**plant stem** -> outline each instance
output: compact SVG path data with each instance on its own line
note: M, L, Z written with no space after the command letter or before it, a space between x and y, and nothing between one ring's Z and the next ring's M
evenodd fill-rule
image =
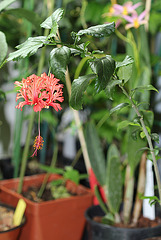
M158 188L159 196L159 201L160 199L159 203L161 206L161 183L158 167L156 159L154 152L153 143L152 145L152 140L147 130L146 126L144 122L143 117L140 113L137 107L131 97L132 96L129 96L127 92L123 86L121 85L119 85L125 95L130 101L135 112L139 118L140 120L140 122L146 137L150 150L150 152L152 156L156 178Z
M142 155L140 164L139 173L137 188L136 200L135 201L133 213L133 215L132 222L135 226L137 222L141 212L142 207L142 203L143 201L144 200L140 199L139 194L144 194L145 189L146 173L146 166L147 154L145 151Z
M132 206L133 199L134 185L134 177L132 173L131 174L131 170L130 165L127 165L126 170L125 184L124 197L123 215L123 219L125 224L128 224L130 219L130 217Z
M30 119L28 129L26 140L26 141L22 157L22 162L20 171L20 175L19 179L20 179L17 192L20 193L22 192L23 180L25 173L27 162L29 149L31 136L35 115L35 113L32 109L32 112L30 116Z
M50 175L50 173L47 173L44 178L43 182L37 195L38 198L41 198L46 186L48 179ZM51 167L55 167L56 162L58 153L58 145L55 141L55 145L54 143L55 148L52 160L50 165Z

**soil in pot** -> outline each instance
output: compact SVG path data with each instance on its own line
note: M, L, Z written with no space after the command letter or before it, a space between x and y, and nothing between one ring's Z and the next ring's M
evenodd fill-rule
M3 203L0 203L0 240L17 240L20 233L21 227L23 226L25 222L25 218L24 217L22 223L18 226L14 226L13 222L13 218L15 209L12 207Z
M31 186L26 190L22 192L22 195L26 198L34 202L40 202L54 200L62 198L67 198L71 196L74 196L83 195L84 193L80 191L78 192L75 188L74 190L72 185L72 187L70 187L70 183L66 184L53 185L50 183L48 183L41 197L42 198L39 198L37 197L41 186Z

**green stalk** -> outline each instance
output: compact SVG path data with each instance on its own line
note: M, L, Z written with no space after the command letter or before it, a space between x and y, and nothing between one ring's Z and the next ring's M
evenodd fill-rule
M44 178L43 182L37 195L38 198L41 198L46 186L48 179L50 175L50 173L47 173ZM51 163L51 165L50 165L53 169L55 167L57 159L58 151L58 143L55 142L54 147L55 145L55 148L53 156Z
M143 117L140 113L137 107L133 101L131 95L130 97L124 87L120 85L120 87L122 90L124 94L130 101L132 105L132 107L139 118L140 120L140 122L146 137L150 150L150 152L152 156L156 178L159 194L160 206L161 204L161 182L158 168L157 163L157 162L154 152L154 148L152 142L152 140L147 130L146 126L144 122Z
M29 149L30 145L30 142L33 126L35 115L35 113L32 109L32 112L30 116L29 124L28 129L26 140L26 141L22 157L22 160L20 172L19 183L17 192L20 193L22 192L23 180L25 173L27 162Z

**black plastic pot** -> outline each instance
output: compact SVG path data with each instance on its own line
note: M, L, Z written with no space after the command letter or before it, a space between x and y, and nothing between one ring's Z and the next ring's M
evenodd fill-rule
M98 216L103 216L104 214L100 206L93 206L89 208L88 208L85 214L86 219L87 221L88 235L88 239L91 240L139 240L148 238L153 237L161 236L161 225L149 228L150 227L144 228L131 228L133 229L127 228L122 228L116 227L109 225L98 223L93 220L92 221L93 217Z

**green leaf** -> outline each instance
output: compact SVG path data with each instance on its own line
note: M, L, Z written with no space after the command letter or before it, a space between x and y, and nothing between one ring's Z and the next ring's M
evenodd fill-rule
M53 167L40 164L39 165L40 169L41 169L49 173L55 173L63 175L64 174L64 170L60 168L55 168Z
M140 86L136 88L131 90L131 91L135 91L133 92L137 91L144 92L144 90L153 90L159 93L157 89L151 85L147 85L143 86Z
M5 1L1 1L0 4L0 11L4 10L5 8L17 0L3 0Z
M82 107L82 102L83 94L87 87L90 81L96 78L96 75L94 74L90 74L88 75L82 76L77 79L75 79L72 83L71 95L70 102L69 102L71 107L77 110L81 109Z
M74 182L78 185L79 183L80 178L79 177L79 172L75 169L71 168L73 167L68 166L64 169L66 170L64 174L64 178L67 179L68 179Z
M114 22L112 23L105 24L93 26L88 28L84 30L80 30L77 34L77 36L81 36L84 35L84 34L93 36L99 38L103 37L107 37L111 35L115 30L115 24Z
M124 81L124 84L129 81L130 78L132 74L132 66L131 65L127 65L129 66L125 66L120 68L119 69L117 73L118 78Z
M108 214L109 213L108 209L105 204L101 196L97 185L95 185L94 188L94 192L97 199L101 208L105 214Z
M109 212L110 213L107 213L104 217L103 215L102 222L104 224L113 225L115 221L114 215L113 214Z
M113 97L112 99L113 90L115 87L116 86L120 84L122 84L122 80L111 80L107 85L105 91L106 94L112 101Z
M151 136L152 140L153 140L159 144L159 135L156 133L152 133Z
M8 48L5 35L4 33L0 31L0 65L1 65L7 54Z
M131 65L134 61L132 57L128 56L126 56L124 60L121 62L116 62L116 69L121 67L126 66L130 64Z
M5 92L1 89L0 90L0 101L2 101L2 100L6 102L6 96Z
M118 111L125 107L129 106L129 103L122 103L118 105L110 110L110 115L117 111Z
M94 124L90 122L90 123L87 124L86 133L85 132L86 138L87 148L91 165L95 175L98 181L102 186L105 185L106 179L106 178L105 159L104 154L99 137Z
M12 53L10 53L8 59L7 57L7 61L16 60L18 60L20 58L24 58L28 56L30 56L36 53L39 48L43 46L43 45L47 43L46 38L45 36L40 36L38 37L32 37L28 38L25 42L21 44L16 47L18 50Z
M117 147L113 144L109 147L107 155L107 171L106 178L107 192L108 206L110 210L112 213L116 213L119 212L120 205L122 201L122 182L121 163L119 153Z
M70 53L71 53L69 48L65 46L64 46L60 48L56 48L51 51L50 56L50 64L52 71L52 72L55 76L57 78L65 82L65 75L67 68L67 66L69 62L70 57Z
M94 73L98 75L98 82L95 84L98 86L96 86L99 91L105 89L107 86L110 80L110 79L114 72L115 68L115 62L110 55L106 55L106 56L102 58L98 58L90 61L89 63L91 68Z
M14 15L19 18L24 18L26 19L33 24L38 32L40 32L40 27L41 19L38 14L33 11L26 9L22 8L19 8L15 9L11 9L6 11L6 14L10 14Z
M134 172L137 166L140 161L143 151L140 151L141 148L142 150L147 146L147 142L146 138L143 138L143 140L140 136L140 127L134 126L129 126L128 133L128 139L127 146L131 146L129 147L127 147L128 161L129 164L131 168L132 172ZM143 117L146 127L151 128L153 124L153 121L154 117L153 112L149 111L141 111L141 113ZM134 137L135 135L135 139Z
M52 29L53 23L54 25L56 21L57 24L62 18L64 14L64 10L60 8L58 9L57 10L53 12L53 14L46 19L40 26L43 28L50 29Z
M125 121L122 121L118 124L117 129L118 130L122 129L130 125L131 122L127 120L123 120Z

